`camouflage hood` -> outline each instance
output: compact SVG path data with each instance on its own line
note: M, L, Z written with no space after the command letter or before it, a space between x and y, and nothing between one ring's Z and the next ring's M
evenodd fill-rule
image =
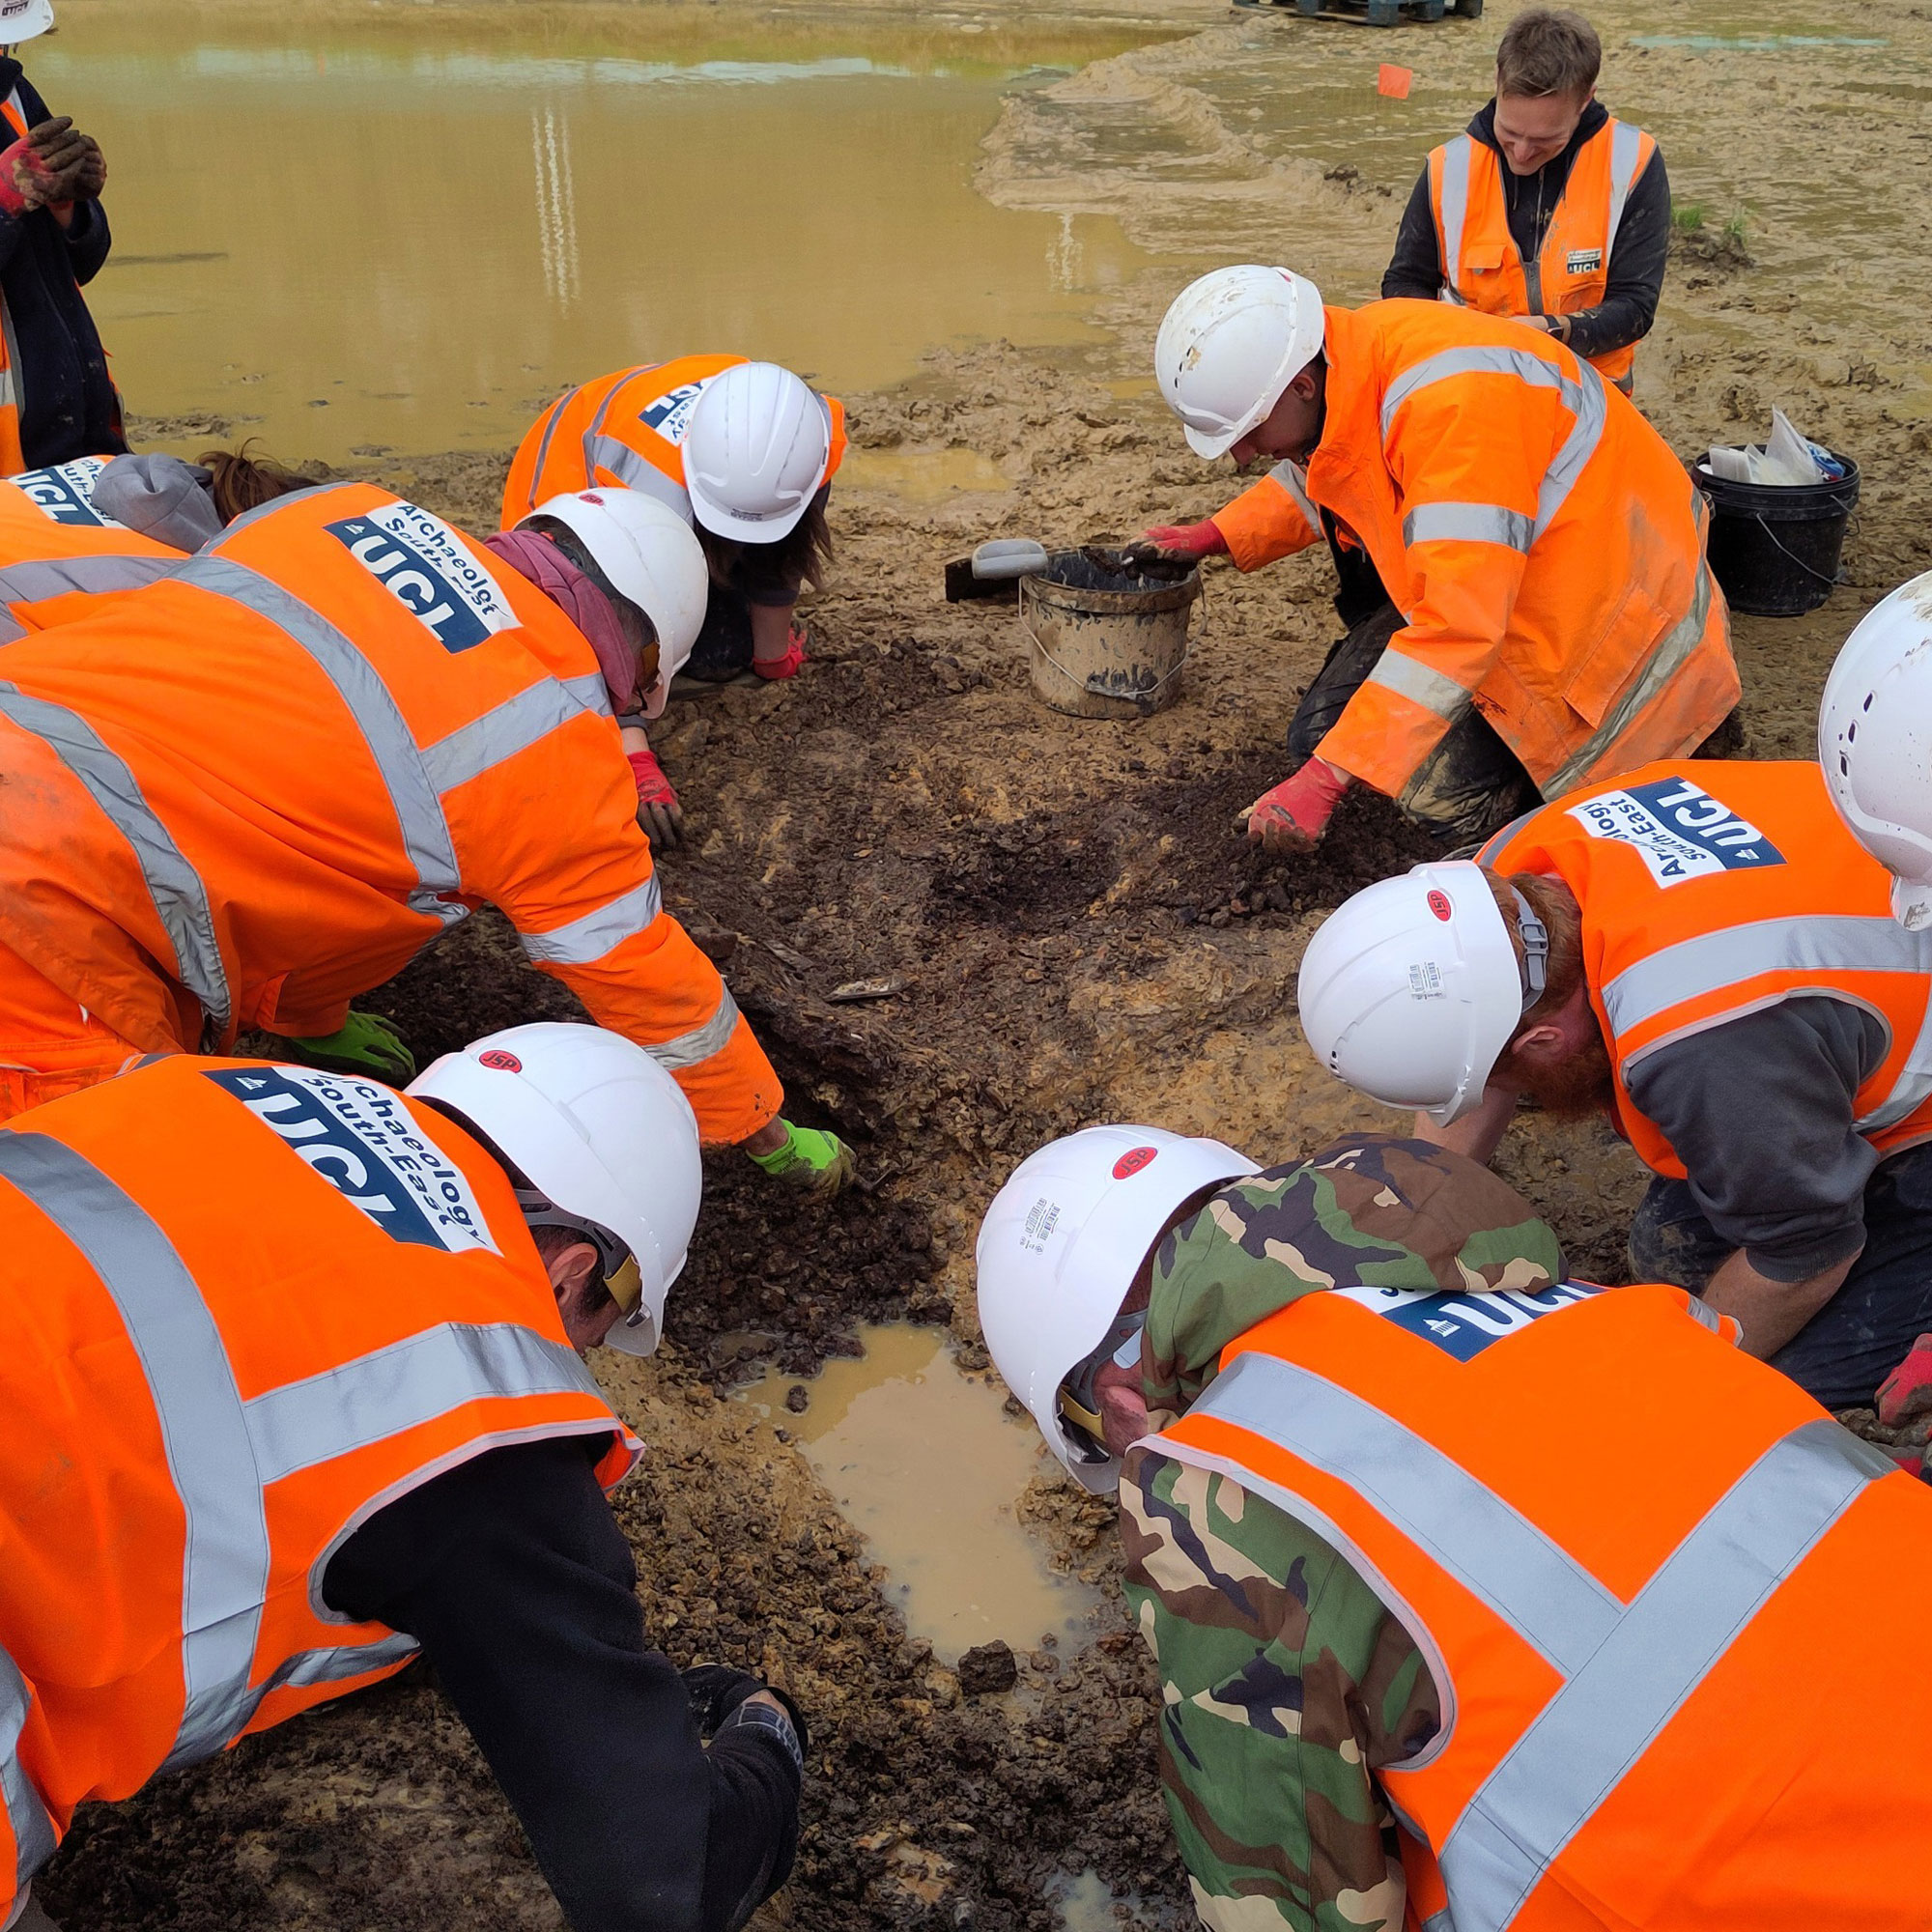
M1544 1288L1563 1279L1562 1254L1553 1232L1507 1183L1470 1159L1417 1140L1372 1134L1335 1142L1305 1161L1231 1182L1217 1191L1200 1211L1164 1236L1155 1259L1142 1358L1144 1388L1155 1427L1192 1403L1215 1375L1219 1353L1234 1338L1304 1294L1337 1287L1363 1286L1456 1293Z

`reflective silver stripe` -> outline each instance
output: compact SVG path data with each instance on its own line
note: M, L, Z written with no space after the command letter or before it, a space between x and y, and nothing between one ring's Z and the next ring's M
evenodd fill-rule
M1421 1932L1456 1932L1455 1920L1452 1912L1446 1907L1422 1921Z
M424 1424L471 1402L550 1393L590 1395L601 1403L606 1400L575 1350L516 1323L447 1323L430 1328L329 1371L262 1393L243 1405L259 1480L265 1486L301 1469L326 1462Z
M582 965L599 961L629 938L645 929L660 914L661 889L654 873L641 884L580 919L547 932L519 934L527 958L538 964Z
M594 434L585 438L586 459L593 469L600 467L615 474L624 486L651 496L690 522L694 515L687 491L654 465L615 438Z
M1443 502L1420 505L1406 514L1402 532L1406 548L1426 541L1463 541L1491 543L1527 554L1533 539L1533 519L1500 505L1470 502Z
M345 634L306 603L252 569L204 551L180 567L174 579L246 608L279 627L310 655L336 689L361 733L385 785L418 886L409 895L412 907L451 924L463 917L466 909L441 897L462 891L460 868L435 785L396 700L371 664Z
M1307 522L1312 532L1318 536L1321 533L1320 516L1307 494L1305 484L1305 472L1301 467L1291 461L1284 461L1275 465L1269 472L1269 477L1292 497Z
M1611 142L1610 162L1610 195L1603 267L1607 271L1629 192L1634 182L1643 136L1639 128L1613 120L1610 124Z
M1587 363L1578 363L1576 380L1559 366L1528 351L1483 344L1436 352L1396 377L1383 395L1379 430L1386 444L1398 409L1420 389L1470 373L1508 374L1532 386L1555 388L1563 405L1576 418L1571 431L1551 461L1541 485L1533 536L1540 536L1554 518L1601 439L1607 407L1601 379Z
M1412 701L1450 723L1459 718L1471 702L1471 694L1450 677L1398 651L1392 644L1385 649L1364 682L1390 691Z
M251 527L254 524L301 499L325 490L342 488L340 484L325 483L305 486L271 498L238 516L228 524L219 536L208 542L196 555L206 556L223 549L232 538Z
M1467 207L1473 145L1472 137L1465 133L1445 144L1441 178L1440 208L1443 279L1446 286L1461 294L1458 284Z
M72 592L100 593L140 587L177 571L183 558L135 555L95 554L57 559L22 561L0 572L0 603L33 602Z
M542 679L423 751L422 759L439 795L473 779L534 745L559 727L583 716L585 707L575 692L554 679Z
M13 1658L0 1647L0 1798L14 1843L14 1893L21 1892L36 1872L51 1856L58 1840L45 1806L17 1756L18 1741L31 1707L31 1694Z
M409 1661L420 1649L415 1637L394 1632L387 1636L366 1644L337 1646L301 1653L282 1663L255 1695L257 1707L270 1691L283 1688L304 1688L340 1681Z
M9 611L0 610L0 644L13 642L27 635L27 627L19 622Z
M714 1015L699 1027L665 1042L646 1045L646 1050L658 1064L672 1072L698 1065L722 1050L731 1039L739 1018L739 1009L728 988L721 984L721 1002Z
M530 497L524 515L533 514L537 506L535 493L541 484L551 446L568 406L581 391L581 387L566 391L554 405L545 424L532 469Z
M1690 610L1657 642L1637 678L1591 734L1541 789L1552 799L1586 781L1586 775L1606 753L1632 724L1653 701L1700 646L1709 616L1713 580L1707 565L1699 560Z
M1266 1355L1246 1352L1217 1378L1190 1410L1248 1430L1343 1482L1510 1626L1565 1676L1580 1667L1613 1631L1622 1607L1615 1596L1560 1547L1438 1449L1359 1398L1299 1366Z
M1889 1457L1822 1417L1777 1441L1703 1518L1646 1583L1602 1644L1549 1701L1471 1800L1442 1847L1439 1863L1457 1918L1488 1932L1505 1932L1539 1880L1717 1664L1766 1603L1871 1481L1894 1471Z
M562 688L572 696L580 706L606 718L612 715L612 705L608 687L601 670L560 680Z
M0 716L41 740L72 774L129 846L138 865L156 916L173 952L173 977L198 1000L212 1021L224 1031L230 1017L231 996L206 885L147 802L131 770L77 713L23 693L10 683L0 683Z
M143 1371L159 1425L166 1463L185 1514L185 1555L182 1594L184 1717L164 1770L212 1754L232 1740L245 1697L269 1575L270 1548L261 1490L243 1409L218 1330L190 1274L162 1231L133 1200L81 1155L47 1135L0 1131L0 1176L28 1197L86 1258L115 1303Z

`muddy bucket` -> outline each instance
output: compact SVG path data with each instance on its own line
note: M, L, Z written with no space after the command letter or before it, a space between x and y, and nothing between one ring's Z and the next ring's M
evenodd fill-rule
M1019 617L1030 645L1032 681L1038 696L1051 707L1076 716L1122 720L1152 715L1175 700L1187 656L1190 611L1203 592L1198 568L1178 563L1129 561L1118 551L1089 547L1050 554L1045 570L1020 579Z
M1731 608L1742 613L1775 616L1802 614L1823 604L1837 581L1848 522L1860 498L1860 472L1856 462L1833 450L1845 472L1841 477L1808 485L1781 486L1746 483L1718 477L1700 460L1693 469L1693 479L1713 511L1708 549L1710 566Z

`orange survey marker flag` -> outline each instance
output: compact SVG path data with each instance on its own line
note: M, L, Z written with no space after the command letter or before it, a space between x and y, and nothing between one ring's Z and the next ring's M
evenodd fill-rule
M1385 63L1378 66L1378 94L1396 99L1408 99L1412 78L1412 70Z

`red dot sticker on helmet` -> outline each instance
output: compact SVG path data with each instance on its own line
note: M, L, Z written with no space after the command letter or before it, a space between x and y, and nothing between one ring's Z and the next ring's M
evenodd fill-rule
M516 1055L504 1049L489 1049L478 1055L478 1063L489 1069L515 1072L522 1072L522 1062Z
M1451 920L1453 908L1447 895L1439 890L1431 890L1427 895L1427 903L1431 911L1438 920L1446 923Z
M603 496L594 492L587 491L581 494L581 500L594 505L603 506L606 500Z
M1157 1149L1151 1147L1143 1146L1128 1151L1118 1159L1112 1170L1113 1179L1125 1179L1142 1171L1156 1158Z

